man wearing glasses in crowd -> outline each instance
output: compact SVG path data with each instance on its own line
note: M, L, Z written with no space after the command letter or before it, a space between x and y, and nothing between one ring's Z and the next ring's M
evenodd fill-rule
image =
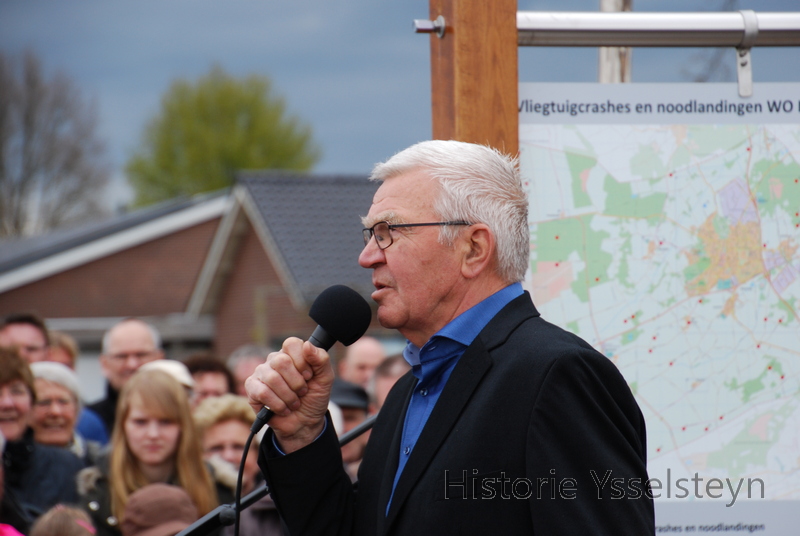
M116 409L119 392L131 376L144 364L165 357L161 348L161 338L159 332L152 326L138 319L130 318L122 321L110 328L103 336L100 363L103 374L107 378L106 397L87 406L101 417L106 427L107 432L110 437L114 427Z
M342 468L336 436L325 412L334 375L326 352L298 339L289 339L246 381L252 407L269 406L275 413L261 447L260 465L291 534L433 534L642 535L655 533L653 506L647 483L644 421L627 383L612 362L582 340L542 319L521 284L529 264L530 246L526 196L515 161L488 147L452 141L429 141L412 146L374 169L372 179L381 182L363 224L365 245L358 264L371 270L378 318L383 327L397 329L409 340L403 355L413 368L392 388L374 426L354 487Z

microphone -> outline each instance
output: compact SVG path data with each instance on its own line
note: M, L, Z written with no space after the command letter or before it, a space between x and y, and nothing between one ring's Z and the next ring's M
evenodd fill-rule
M372 315L370 306L363 297L354 290L344 285L334 285L321 292L313 303L310 310L309 315L318 324L309 339L312 345L327 351L338 341L347 346L361 338L366 331L370 323ZM271 419L274 414L270 409L265 407L259 411L251 429L255 434Z
M371 321L372 313L369 305L363 297L351 288L343 285L334 285L324 290L315 300L310 310L309 315L318 325L309 339L314 346L326 350L330 349L337 340L347 347L360 339L366 331Z

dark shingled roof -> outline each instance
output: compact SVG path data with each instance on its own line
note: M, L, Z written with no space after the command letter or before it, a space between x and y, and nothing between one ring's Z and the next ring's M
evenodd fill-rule
M0 274L4 273L91 242L189 208L229 193L228 189L206 194L198 195L191 198L178 198L126 213L92 221L72 227L61 228L45 234L29 237L0 241Z
M246 188L255 204L287 267L305 301L310 304L320 292L331 285L338 284L349 286L368 298L374 288L371 282L371 271L360 267L357 259L363 248L361 217L367 214L378 184L370 182L367 175L305 175L288 172L262 171L238 173L237 182Z

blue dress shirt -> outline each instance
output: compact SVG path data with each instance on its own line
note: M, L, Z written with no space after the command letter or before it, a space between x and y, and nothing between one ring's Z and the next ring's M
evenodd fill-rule
M420 348L409 341L404 351L404 357L412 367L412 372L418 381L412 394L405 418L400 448L399 461L392 489L392 496L405 466L425 424L460 357L477 336L495 315L514 299L524 293L520 283L514 283L497 292L461 314L445 326ZM390 497L386 512L388 513L391 502Z

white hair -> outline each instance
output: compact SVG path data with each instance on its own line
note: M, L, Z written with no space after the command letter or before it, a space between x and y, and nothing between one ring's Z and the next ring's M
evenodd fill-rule
M244 344L235 349L229 356L227 360L227 365L230 371L234 372L237 365L252 359L263 362L273 350L266 346L255 344Z
M71 369L62 363L54 362L42 361L29 364L34 379L42 379L54 383L63 387L70 391L75 400L79 412L82 406L81 402L79 380L77 374Z
M370 180L382 181L417 170L425 172L439 184L440 192L434 204L434 210L443 221L464 221L487 224L495 238L499 276L509 283L523 280L529 264L530 244L527 195L522 186L517 159L504 154L488 146L455 141L433 140L416 144L398 153L385 162L375 165ZM459 229L452 226L443 226L440 232L440 241L451 245Z

